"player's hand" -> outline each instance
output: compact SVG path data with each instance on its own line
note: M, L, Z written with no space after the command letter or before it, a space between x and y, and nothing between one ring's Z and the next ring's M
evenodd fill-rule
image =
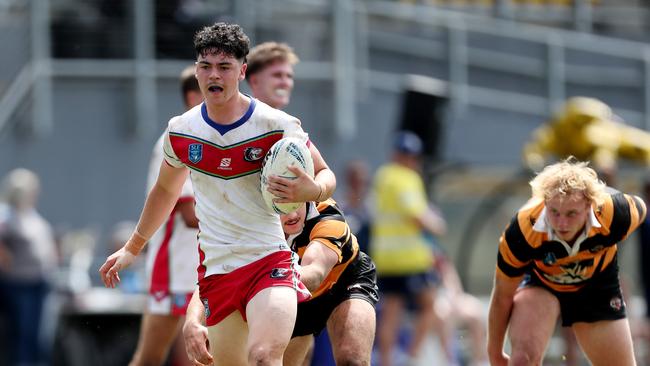
M108 257L104 264L100 267L99 271L103 282L106 287L114 288L120 281L119 275L119 271L129 266L135 259L135 255L127 251L123 247Z
M294 178L285 178L274 175L269 176L268 181L268 191L278 197L274 202L279 203L301 202L314 201L320 192L320 188L316 181L300 168L295 166L289 166L288 169L297 176Z
M197 322L187 319L183 326L183 336L188 359L196 366L205 366L213 364L213 358L209 351L208 328Z

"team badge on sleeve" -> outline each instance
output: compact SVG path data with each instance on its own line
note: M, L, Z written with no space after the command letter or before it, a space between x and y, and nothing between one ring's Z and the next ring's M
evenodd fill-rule
M193 143L188 145L188 160L193 163L195 164L201 161L202 157L203 149L203 145L199 143Z

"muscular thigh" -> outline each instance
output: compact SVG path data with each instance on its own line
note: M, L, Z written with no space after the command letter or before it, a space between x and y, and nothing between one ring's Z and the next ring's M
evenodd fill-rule
M336 307L329 318L327 326L334 356L337 360L346 359L370 361L370 356L375 335L375 330L376 320L374 307L368 301L354 298L343 302Z
M209 348L217 366L234 366L247 364L247 348L248 328L246 323L238 311L234 311L227 316L218 323L208 327Z
M579 343L592 364L596 366L619 365L623 366L634 365L634 359L632 342L629 325L627 319L620 319L616 320L604 320L591 323L583 322L574 323L572 327Z
M248 324L248 328L250 333L248 343L249 347L255 345L266 345L273 348L279 348L281 354L291 338L295 322L297 309L297 297L296 290L290 287L282 286L275 286L266 288L256 294L249 302L246 308L246 313Z
M509 335L513 350L519 348L523 348L528 352L536 352L542 354L555 328L560 311L560 307L559 302L555 296L546 290L539 287L532 286L524 288L518 290L514 298L514 303L510 321Z

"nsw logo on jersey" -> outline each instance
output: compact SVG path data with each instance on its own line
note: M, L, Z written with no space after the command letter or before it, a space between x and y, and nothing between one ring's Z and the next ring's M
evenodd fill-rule
M245 161L252 162L260 160L264 157L264 151L262 148L258 147L247 147L244 152L244 157Z
M202 160L203 152L203 144L197 143L193 143L188 145L188 160L193 163L195 164Z

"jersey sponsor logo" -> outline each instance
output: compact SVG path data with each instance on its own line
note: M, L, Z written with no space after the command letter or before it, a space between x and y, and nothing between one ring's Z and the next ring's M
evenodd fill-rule
M205 316L206 318L210 317L210 313L211 314L209 305L208 300L207 298L202 298L201 300L204 306L205 312Z
M260 160L264 157L264 149L263 149L259 147L247 147L244 152L244 157L245 161L252 162Z
M281 278L285 278L289 275L290 271L289 269L285 268L273 268L270 274L271 279L272 278L277 279Z
M227 170L231 170L232 168L230 167L232 160L232 159L228 157L225 157L221 159L218 169Z
M202 160L203 152L203 144L197 143L193 143L188 145L188 160L193 163L197 163Z

